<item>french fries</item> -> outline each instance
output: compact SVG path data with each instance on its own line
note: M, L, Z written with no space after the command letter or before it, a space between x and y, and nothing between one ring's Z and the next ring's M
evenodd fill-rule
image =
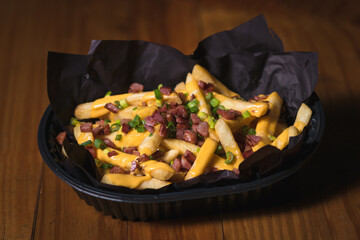
M231 164L234 168L238 168L239 165L244 159L241 152L239 147L234 138L230 128L223 119L224 118L219 118L215 126L215 128L216 132L225 151L225 152L229 152L235 156L235 158L232 162L228 163Z
M279 118L283 102L280 96L275 92L267 96L261 94L255 99L264 99L259 101L251 100L247 101L240 99L240 95L230 90L201 66L195 65L192 72L187 75L185 82L179 82L172 93L169 88L159 86L154 91L122 94L104 97L91 102L81 104L76 107L74 114L78 120L94 118L103 119L96 124L74 121L74 135L78 143L85 146L94 157L96 165L102 178L101 182L136 189L158 189L173 183L191 179L211 171L227 170L232 171L238 169L240 164L251 154L267 144L282 150L288 145L291 137L299 135L310 120L312 113L310 108L306 104L302 104L298 111L293 126L289 126ZM182 103L178 93L183 93L186 97L186 103Z

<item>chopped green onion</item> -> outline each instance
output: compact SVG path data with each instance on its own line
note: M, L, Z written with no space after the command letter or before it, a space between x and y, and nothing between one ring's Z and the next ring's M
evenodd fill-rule
M170 166L173 165L174 161L175 160L171 160L170 165Z
M111 122L111 121L107 119L103 121L105 121L105 124L107 124Z
M127 108L129 106L126 100L127 99L121 99L120 102L120 106L123 108Z
M88 140L84 142L79 145L86 146L92 143L92 141L90 140Z
M150 132L149 137L152 137L153 135L153 133L151 133Z
M111 96L112 92L110 91L109 91L105 94L104 98L105 97Z
M245 119L250 117L251 116L249 111L244 111L246 112L242 113L242 117Z
M173 121L169 121L168 126L167 124L167 128L171 128L175 129L176 127Z
M192 107L189 109L191 113L195 113L199 111L199 110L197 106L193 106L195 107Z
M120 141L122 138L122 134L118 134L117 136L116 134L115 140Z
M197 105L195 101L191 101L189 102L188 102L187 106L190 108L198 106Z
M204 112L199 112L198 115L199 118L203 121L209 116Z
M97 165L103 164L101 163L103 162L97 159L95 159L96 166Z
M70 125L75 126L80 123L76 118L72 117L70 121Z
M117 100L115 101L114 102L117 108L121 108L120 104L121 103Z
M150 155L149 158L151 160L153 160L154 159L152 155Z
M94 146L99 149L105 149L106 146L104 142L100 139L96 138L94 141Z
M134 111L138 109L138 107L134 107L133 110Z
M156 99L156 105L157 107L161 107L163 104L163 100L161 99Z
M221 155L221 151L223 150L223 147L221 145L217 145L217 147L215 151L215 154L219 155L220 153Z
M111 125L110 128L110 132L112 133L118 131L120 129L121 125L117 123L115 123Z
M158 87L159 91L162 86L163 88L163 84L159 84Z
M162 94L159 89L155 89L154 91L155 97L156 99L161 100L162 98Z
M110 150L106 148L106 149L103 150L103 152L106 156L110 151Z
M272 142L273 141L277 138L275 136L271 135L270 134L269 138Z
M218 105L218 107L217 108L222 110L226 110L226 108L222 105Z
M206 94L205 99L209 101L213 98L213 94L214 93L210 92Z
M142 133L140 132L145 132L146 130L145 126L142 125L136 128L137 132Z
M199 103L199 102L196 98L191 101L194 102L195 102L197 106Z
M250 128L248 132L248 135L256 135L256 133L255 129L251 128Z
M189 94L190 93L186 92L183 94L187 97Z
M101 168L106 169L112 168L114 166L112 164L108 163L103 163L101 166Z
M229 150L226 154L226 158L225 162L226 164L230 164L234 159L234 154L230 151Z
M215 108L219 105L220 101L218 99L214 98L213 97L210 101L210 105L214 108Z
M209 120L209 127L212 129L216 128L215 127L216 121L213 117Z
M119 119L115 121L115 123L120 124L121 124L121 120Z
M196 152L199 152L200 150L200 148L198 146L196 149Z
M137 128L142 123L139 115L136 115L133 120L132 119L129 123L129 126L133 128Z

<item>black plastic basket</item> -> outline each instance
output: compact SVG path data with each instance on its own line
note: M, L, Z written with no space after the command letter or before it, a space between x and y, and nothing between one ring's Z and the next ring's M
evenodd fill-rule
M320 100L314 92L311 98L309 105L313 112L310 124L309 131L300 151L297 155L294 164L284 169L280 169L269 175L252 181L233 184L225 186L196 188L188 189L178 192L172 192L156 194L145 194L138 195L114 192L109 190L100 189L85 183L73 177L58 164L59 151L53 151L54 140L54 136L59 130L56 118L50 105L46 110L42 117L38 131L38 143L41 155L48 166L59 178L72 187L81 199L91 206L107 215L122 219L137 220L145 221L189 215L189 214L206 213L222 210L243 208L270 192L274 184L283 180L298 171L316 150L320 143L321 138L323 134L325 121L323 109Z

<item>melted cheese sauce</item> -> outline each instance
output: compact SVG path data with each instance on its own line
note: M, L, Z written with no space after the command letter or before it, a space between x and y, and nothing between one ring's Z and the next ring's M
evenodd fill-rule
M89 140L93 142L94 140L94 138L92 132L81 132L77 140L78 144L81 144Z
M110 157L106 154L102 151L104 150L98 149L96 150L97 156L98 159L105 162L118 166L130 172L131 162L135 160L138 156L131 154L124 153L113 149L109 148L110 151L115 151L119 154L111 157Z
M144 181L147 181L151 179L152 177L149 175L141 176L137 176L129 174L112 174L108 173L104 175L102 181L104 183L120 186L128 187L129 188L134 189L141 185Z

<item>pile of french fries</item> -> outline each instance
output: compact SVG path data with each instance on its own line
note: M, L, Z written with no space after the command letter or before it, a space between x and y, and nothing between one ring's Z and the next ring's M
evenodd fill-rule
M122 186L134 189L158 189L174 182L184 181L212 171L227 170L236 171L245 158L236 136L239 134L256 136L259 141L247 151L255 152L267 145L271 145L281 150L288 145L290 137L299 135L308 124L312 113L311 109L303 103L297 113L295 121L292 126L288 126L280 117L283 101L276 91L266 96L262 95L256 100L247 101L229 89L201 66L195 65L192 72L188 74L186 81L179 83L170 95L162 95L162 99L158 99L153 91L115 95L108 95L93 102L84 103L77 106L72 121L74 128L74 135L77 140L78 144L95 149L94 157L102 178L103 183ZM209 132L208 137L204 138L201 146L173 137L163 137L159 134L160 124L156 125L152 133L146 130L134 127L127 133L123 133L121 123L121 119L140 119L140 124L146 117L151 115L164 104L185 104L196 99L198 111L196 113L201 119L209 124ZM91 118L103 119L110 127L110 133L96 136L91 132L81 132L83 121ZM187 150L197 156L190 169L181 169L177 171L172 167L176 158L180 158ZM216 113L217 107L226 110L232 109L241 114L234 119L229 120ZM214 89L209 97L199 86L198 80L213 85ZM104 107L107 102L119 106L119 110L116 114ZM123 152L123 148L136 148L138 155ZM163 155L157 159L150 158L157 151L162 151ZM145 155L150 157L148 161L139 161L139 156ZM109 139L114 145L110 146L104 145L105 139ZM180 92L186 98L186 102L179 97ZM92 125L92 130L100 125L96 123ZM115 167L121 170L116 172L110 170ZM215 112L211 100L216 103ZM126 104L120 106L120 102ZM137 164L135 170L133 164Z

